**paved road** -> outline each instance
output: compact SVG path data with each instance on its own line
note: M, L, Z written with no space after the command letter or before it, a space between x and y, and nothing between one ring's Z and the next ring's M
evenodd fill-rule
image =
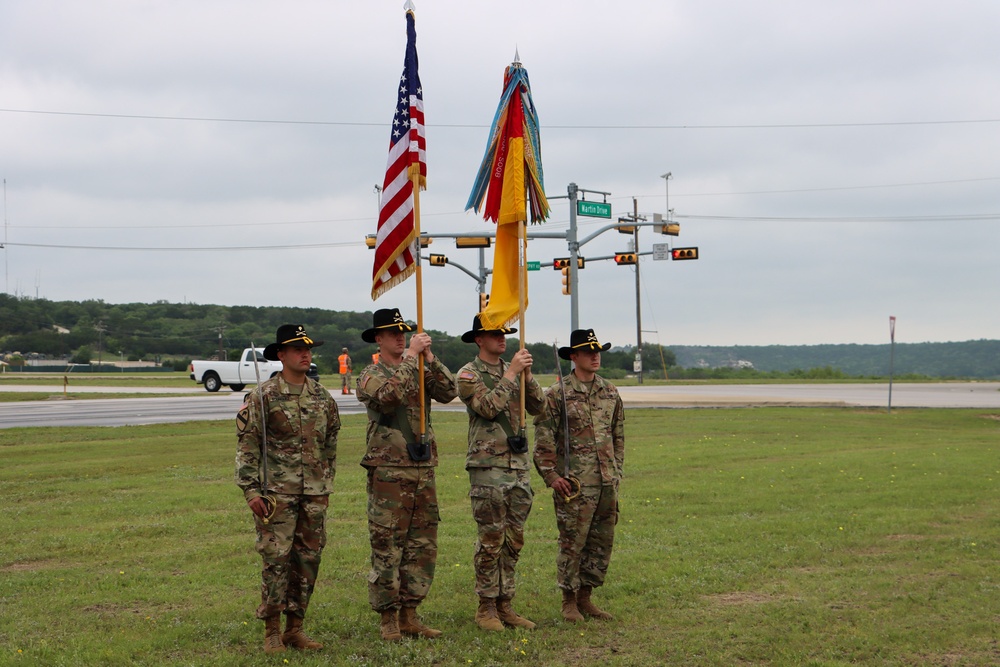
M672 407L764 406L771 405L881 407L888 408L888 383L878 384L776 384L754 385L685 385L622 387L620 391L627 406ZM1000 408L1000 382L957 382L953 383L894 383L892 390L892 407L970 408Z
M207 395L202 389L197 396L71 400L63 400L59 392L53 400L45 401L0 403L0 428L32 426L114 426L180 422L188 421L233 419L243 401L244 392L222 392ZM353 395L345 396L338 393L335 397L342 414L361 413L363 408ZM75 388L79 393L92 392L101 388ZM182 393L192 393L182 389Z
M62 400L60 387L0 386L0 391L32 391L53 392L54 399L47 401L0 403L0 428L35 426L114 426L206 420L232 419L242 402L243 392L223 392L208 394L202 389L188 389L128 388L130 393L178 393L177 397L110 399ZM620 389L626 407L652 407L675 408L698 407L795 406L888 407L888 388L886 384L774 384L768 385L685 385L624 387ZM892 407L918 407L1000 409L1000 382L966 383L893 384ZM343 414L362 413L362 407L353 395L334 394ZM121 392L122 388L76 387L73 392ZM460 411L465 407L457 400L447 405L434 405L435 410Z

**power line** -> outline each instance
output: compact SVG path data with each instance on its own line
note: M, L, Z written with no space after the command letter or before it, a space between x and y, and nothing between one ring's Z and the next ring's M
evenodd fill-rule
M745 221L760 222L925 222L938 222L987 221L1000 219L1000 213L986 213L982 214L949 214L918 216L837 216L823 217L801 216L784 217L770 216L727 216L717 215L675 214L674 218L690 220Z
M717 196L796 193L803 192L819 192L909 187L917 187L935 185L945 185L994 181L1000 180L1000 176L976 178L951 180L869 185L841 186L793 189L748 191L716 192L696 193L671 193L671 196L684 197ZM660 197L660 193L654 196ZM645 195L649 197L655 195Z
M915 223L928 222L967 222L1000 220L1000 213L985 213L981 214L949 214L918 216L762 216L675 214L675 219L695 221L781 222L826 223L835 222L868 222L872 223L905 222ZM194 252L226 252L264 250L297 250L342 247L356 247L364 244L361 240L354 241L302 244L252 246L196 247L163 247L99 246L13 242L6 245L24 247L79 250L133 251ZM551 221L545 226L559 228L569 224L565 221ZM606 221L597 220L588 222L595 225Z
M544 129L555 130L704 130L737 129L798 129L951 125L1000 123L1000 119L949 119L945 120L885 121L834 123L713 124L656 124L644 125L560 124L542 125ZM364 127L387 127L390 123L382 122L292 120L156 115L112 113L100 113L0 108L0 112L9 113L104 118L198 122L293 125ZM480 124L427 123L427 127L465 129L483 129L491 126Z
M96 246L57 244L19 243L8 243L12 246L58 249L89 250L132 251L198 252L216 252L262 250L292 250L355 246L364 245L364 241L353 241L349 242L339 242L293 245L284 245L205 247L166 247L162 246L148 247L104 246Z
M140 226L130 225L93 225L10 225L11 228L36 230L43 229L107 230L152 231L166 229L183 229L188 228L205 229L209 228L274 226L324 224L338 224L360 222L372 223L376 220L372 217L351 218L254 222L216 223L182 224L147 225ZM421 217L426 218L460 214L465 211L456 213L423 213Z

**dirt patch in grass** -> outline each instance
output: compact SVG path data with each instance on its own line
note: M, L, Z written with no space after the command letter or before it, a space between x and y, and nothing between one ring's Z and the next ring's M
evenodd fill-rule
M62 567L69 567L70 564L54 559L48 559L44 560L22 561L9 564L0 568L0 572L5 572L9 573L16 572L28 572L54 569Z
M134 605L125 605L110 603L99 603L83 607L82 611L106 618L122 616L128 614L146 616L178 610L184 608L179 604L151 604L146 607L142 607Z
M704 596L706 600L722 605L754 605L770 603L778 600L777 596L754 592L737 591Z
M111 617L132 611L128 606L111 603L100 603L86 606L81 609L85 612L95 614L102 617Z
M618 648L610 645L608 646L598 646L582 647L570 649L565 652L566 660L566 664L574 665L590 665L601 664L607 661L610 657L618 652Z

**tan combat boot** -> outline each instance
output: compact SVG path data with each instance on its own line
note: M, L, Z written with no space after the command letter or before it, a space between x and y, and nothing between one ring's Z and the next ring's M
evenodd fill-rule
M284 633L281 638L284 645L291 648L302 650L318 650L323 648L322 644L314 640L304 633L302 629L303 622L303 618L295 615L287 615L286 620L286 628Z
M521 616L513 610L511 598L499 597L496 603L497 614L499 618L505 625L524 628L530 630L535 629L536 625L535 623Z
M397 617L397 611L394 609L389 609L381 612L381 622L380 631L382 639L388 641L398 641L402 640L402 636L400 632Z
M413 636L421 636L432 639L439 637L443 634L442 631L425 626L417 616L415 607L405 607L400 608L399 617L399 629L402 634Z
M582 615L578 609L577 604L577 596L576 592L572 591L563 590L562 610L562 615L565 620L571 622L576 622L584 620Z
M480 603L475 616L475 622L481 629L491 631L504 631L504 626L497 614L496 599L493 598L480 597Z
M591 601L592 587L586 586L580 588L577 594L577 607L579 612L592 618L603 620L613 620L613 616L609 613L599 608Z
M281 638L281 618L279 613L268 618L264 619L265 623L264 651L267 654L274 654L284 652L285 648Z

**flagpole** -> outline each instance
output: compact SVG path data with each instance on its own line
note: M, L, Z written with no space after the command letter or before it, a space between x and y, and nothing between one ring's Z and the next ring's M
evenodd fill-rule
M420 177L419 171L411 169L410 178L412 184L415 242L416 247L415 268L417 327L417 333L423 333L422 264L420 257L420 238L421 234L419 197L420 187L419 181ZM426 433L426 422L425 407L426 403L424 369L424 355L422 352L418 357L419 392L420 410L419 435L422 444Z
M526 273L527 265L527 237L526 232L527 220L517 222L518 226L519 243L521 250L520 255L519 278L519 336L520 350L525 350L525 314L526 310L525 303L526 299L525 295L527 284L527 277ZM526 373L522 371L520 375L520 434L523 435L526 425Z

